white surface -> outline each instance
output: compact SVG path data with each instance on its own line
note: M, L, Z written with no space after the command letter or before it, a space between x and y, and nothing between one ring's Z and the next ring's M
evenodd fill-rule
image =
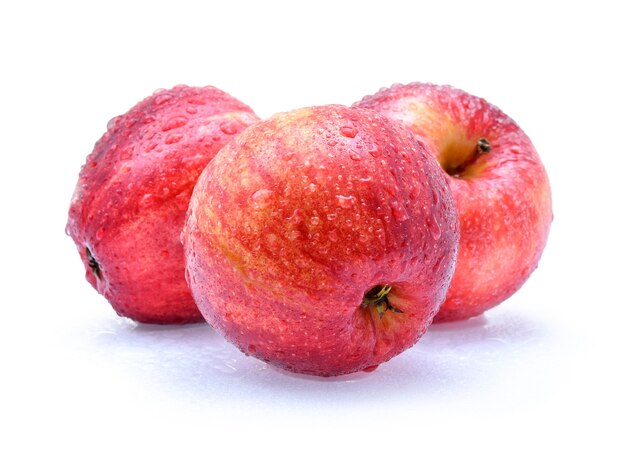
M538 460L574 458L624 461L623 420L626 409L624 395L624 243L625 106L623 48L626 39L620 15L610 2L562 6L470 2L408 7L399 2L341 4L326 2L278 4L229 2L191 4L183 1L142 5L111 1L95 7L86 2L4 2L0 8L1 86L0 115L2 162L0 166L2 306L0 412L1 460L223 460L226 455L260 459L343 459ZM122 113L155 89L180 83L217 85L253 107L260 116L311 104L351 103L383 86L416 80L450 83L491 100L518 121L538 147L552 181L555 219L541 266L518 294L485 316L466 322L434 327L416 346L372 373L326 380L283 373L238 353L205 325L177 328L139 326L116 317L108 305L84 280L83 269L71 240L63 233L68 205L82 163L112 116Z

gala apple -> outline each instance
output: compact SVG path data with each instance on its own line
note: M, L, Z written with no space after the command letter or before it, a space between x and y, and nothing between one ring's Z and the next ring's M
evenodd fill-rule
M213 87L195 88L181 85L167 91L159 91L139 103L124 115L111 119L106 133L96 144L81 171L76 189L71 202L67 231L74 241L85 266L87 279L112 305L118 314L145 323L184 323L202 320L186 283L183 253L180 236L191 192L200 173L217 152L237 133L258 120L250 108L229 95Z
M278 114L247 129L221 150L203 172L193 192L182 237L186 255L188 278L196 303L209 323L244 352L292 372L329 376L372 369L413 345L427 328L445 296L454 268L459 236L458 217L446 177L424 145L405 128L371 111L334 105L306 108Z
M546 243L552 219L551 195L547 174L531 141L513 120L496 107L484 100L452 87L417 83L406 85L395 85L357 103L355 107L372 109L391 119L402 122L428 145L448 177L460 217L461 237L456 269L447 297L434 322L464 319L478 315L504 301L519 289L536 267Z

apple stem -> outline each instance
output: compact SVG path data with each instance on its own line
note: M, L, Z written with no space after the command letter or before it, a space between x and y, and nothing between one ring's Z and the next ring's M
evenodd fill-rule
M492 148L490 142L485 138L479 138L477 142L476 147L473 153L462 163L449 171L448 172L451 176L462 177L465 170L472 165L482 156L486 154L490 153Z
M98 279L102 279L102 274L100 266L96 259L93 256L89 248L85 247L85 251L88 262L89 267Z
M393 287L385 284L386 285L379 285L375 286L366 293L360 307L367 308L375 307L376 310L380 319L382 319L385 311L391 311L397 313L403 313L403 311L391 305L388 299L388 295Z

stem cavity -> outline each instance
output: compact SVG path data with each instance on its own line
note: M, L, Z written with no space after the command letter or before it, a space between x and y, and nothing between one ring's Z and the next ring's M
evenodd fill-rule
M366 308L374 308L378 314L379 318L382 319L385 312L390 311L397 313L403 313L403 311L391 305L388 299L388 296L393 286L385 284L386 285L376 285L366 293L361 304L361 307Z

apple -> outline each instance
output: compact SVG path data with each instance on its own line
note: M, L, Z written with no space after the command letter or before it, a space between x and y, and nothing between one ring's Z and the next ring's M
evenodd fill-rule
M538 155L529 138L511 118L485 100L452 87L421 83L414 83L406 85L394 85L356 103L355 107L372 109L389 118L401 122L428 145L448 177L460 217L461 237L457 265L447 297L434 322L461 320L476 316L504 301L521 287L537 266L547 240L552 218L551 193L547 174Z
M281 368L300 373L329 376L373 369L414 344L431 322L446 293L454 268L459 237L458 216L444 174L421 142L400 125L370 111L333 105L305 108L276 115L247 129L221 150L200 176L192 196L182 237L187 262L188 280L196 302L208 322L243 352Z
M202 320L185 280L185 264L180 236L190 196L196 181L205 166L234 135L258 119L249 107L219 89L212 87L197 88L179 85L169 90L157 91L124 114L111 120L107 131L97 143L82 168L71 204L66 232L73 238L86 270L86 278L111 304L118 314L145 323L184 323Z

